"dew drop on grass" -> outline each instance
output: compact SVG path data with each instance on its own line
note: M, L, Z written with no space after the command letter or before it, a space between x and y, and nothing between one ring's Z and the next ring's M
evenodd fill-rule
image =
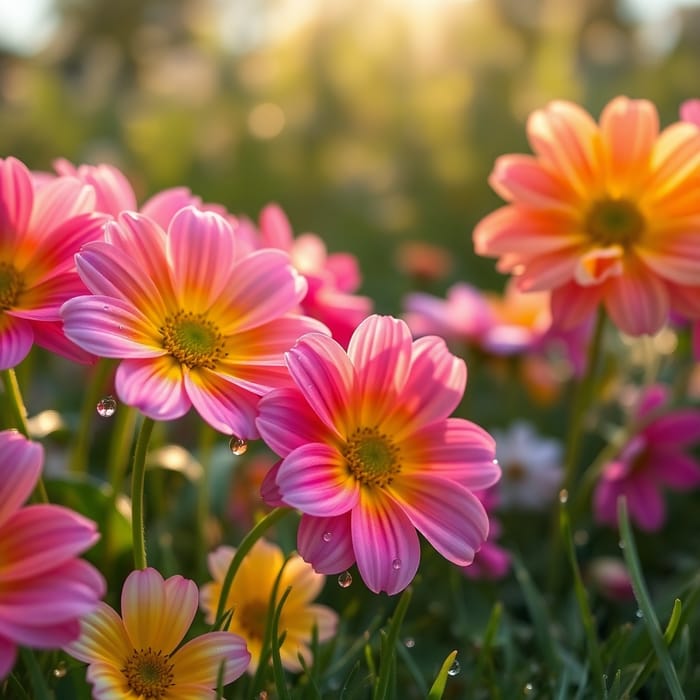
M565 504L567 503L568 499L568 492L566 489L562 489L559 493L559 499L560 503Z
M237 456L240 456L246 453L248 446L247 442L239 437L233 436L229 442L229 448L232 453Z
M67 672L67 666L65 662L59 661L56 666L52 670L52 676L55 678L62 678L66 676Z
M404 645L405 647L410 649L415 647L415 641L416 640L411 637L409 637L404 640Z
M117 406L117 402L113 396L109 395L99 400L96 406L97 413L102 417L107 418L113 416L116 411Z
M529 696L533 693L534 689L533 684L528 682L529 683L526 683L523 689L523 693L525 696Z
M345 571L338 576L338 583L341 588L348 588L352 583L352 576L349 571Z
M459 662L455 659L450 667L447 672L449 676L453 676L452 677L456 676L460 673L461 669Z

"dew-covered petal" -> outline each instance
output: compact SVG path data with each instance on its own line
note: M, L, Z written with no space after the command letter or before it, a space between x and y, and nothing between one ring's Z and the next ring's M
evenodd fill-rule
M337 450L325 444L311 443L297 448L284 459L278 471L276 481L285 502L307 514L322 517L336 516L346 512L354 507L358 500L359 486L357 481L348 471L345 465L345 460Z
M0 370L13 368L20 364L29 353L34 340L34 336L31 323L27 320L16 317L9 313L0 311Z
M191 401L184 387L181 366L170 356L142 359L125 359L119 365L115 374L115 386L119 399L125 404L136 407L145 415L155 420L172 420L183 416L191 408Z
M248 667L250 660L250 654L242 637L230 632L209 632L196 637L181 647L172 657L176 685L201 685L215 688L221 664L224 662L223 683L227 684L240 677Z
M351 514L351 532L358 569L363 580L369 589L375 593L383 591L390 595L396 594L406 588L413 579L418 568L420 557L420 548L418 536L414 527L400 505L381 494L376 495L368 489L361 489L361 501Z
M355 561L350 524L351 518L349 512L341 515L327 518L316 517L304 514L301 518L297 533L297 550L304 560L311 564L317 573L328 574L336 574L344 571L350 567Z
M432 476L422 476L413 474L410 479L396 480L389 490L415 527L441 555L453 563L462 566L471 563L475 553L486 539L488 532L488 517L480 500L465 487L450 480Z
M30 440L16 430L2 430L0 434L0 527L4 524L20 507L29 497L32 492L41 473L44 457L44 449L41 444Z
M126 659L131 652L133 647L128 637L121 618L112 608L105 603L98 603L96 610L81 619L81 631L79 639L66 646L64 650L75 658L88 663L103 662L119 667L123 666Z

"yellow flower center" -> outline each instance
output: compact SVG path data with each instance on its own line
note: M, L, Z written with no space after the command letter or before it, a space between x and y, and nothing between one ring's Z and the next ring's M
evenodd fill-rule
M0 311L4 311L16 306L19 297L25 286L24 278L14 266L10 263L4 262L0 262Z
M204 314L197 314L181 310L167 318L159 330L162 337L162 346L176 359L181 363L191 368L203 367L210 369L215 368L219 359L227 354L224 349L225 345L223 336L216 325L209 320Z
M629 247L639 241L645 227L644 217L635 204L625 199L605 198L594 203L586 216L584 227L594 244L605 247L617 244L625 248Z
M121 670L125 677L129 688L134 694L147 700L159 700L164 697L167 690L175 685L173 672L174 666L170 661L170 657L159 650L155 651L150 648L134 650L127 659L125 666Z
M401 472L400 450L389 437L382 433L375 427L360 427L355 430L340 450L347 461L347 465L353 476L365 486L371 486L384 487L390 485L395 475Z
M239 624L242 629L244 638L252 640L252 639L263 640L265 634L268 611L268 604L259 600L244 603L235 613Z

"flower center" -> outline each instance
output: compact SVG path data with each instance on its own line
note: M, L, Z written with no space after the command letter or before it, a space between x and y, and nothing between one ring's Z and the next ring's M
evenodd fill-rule
M640 239L645 226L645 221L643 216L636 205L624 199L605 198L594 203L586 216L584 227L594 243L603 247L617 244L625 248L629 247Z
M392 483L394 476L401 472L400 450L390 439L375 427L360 427L355 430L341 449L343 455L347 461L347 466L354 477L364 485L370 486L384 487Z
M223 336L216 325L206 318L205 314L196 314L181 310L167 318L159 330L162 337L162 346L176 359L181 363L191 368L204 367L213 370L221 357L226 355Z
M136 695L147 700L159 700L164 697L167 690L175 685L173 671L174 667L168 654L163 654L160 650L155 651L150 648L134 650L127 659L125 666L121 670L126 678L129 689Z
M245 631L243 635L245 638L262 640L265 634L268 610L268 605L262 601L251 601L238 608L235 614L238 620L240 627Z
M19 297L25 286L24 278L11 263L4 262L0 262L0 311L4 311L16 306Z
M523 481L527 475L527 470L524 464L519 461L513 461L502 465L503 476L507 481L515 483Z

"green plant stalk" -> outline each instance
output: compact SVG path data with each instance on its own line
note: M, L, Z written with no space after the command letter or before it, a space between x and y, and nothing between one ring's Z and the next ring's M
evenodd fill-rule
M147 560L145 538L144 509L145 463L149 440L154 426L154 420L144 416L137 438L132 466L132 484L131 488L132 508L132 540L134 564L135 569L145 569L147 565Z
M278 633L279 623L282 610L287 598L291 592L292 588L288 586L282 596L279 603L274 610L271 629L271 649L273 668L273 673L278 696L282 700L292 700L286 683L283 666L281 661L280 648L283 643L284 631L281 639Z
M441 700L445 689L449 670L454 662L457 655L457 650L453 650L445 659L436 678L431 687L426 700Z
M686 700L674 665L672 661L645 583L628 515L625 497L620 497L618 501L618 516L621 539L624 546L623 553L629 572L634 593L643 616L644 623L649 634L650 640L673 700ZM680 615L680 611L674 612L671 619L675 623L676 617Z
M221 629L221 624L225 610L226 603L234 577L243 559L258 539L274 524L292 511L288 508L284 507L280 507L271 511L248 532L239 545L229 567L222 583L222 587L215 617L214 629Z
M36 700L51 700L52 696L48 688L41 669L36 659L32 650L27 648L21 648L20 652L22 660L27 670L31 680L33 691L33 698Z
M14 368L0 371L0 377L2 380L6 396L8 400L7 405L10 411L14 427L23 435L29 439L29 434L27 422L27 413L17 378ZM33 497L35 501L49 503L48 495L41 475L39 475L34 491Z
M403 592L392 617L388 632L385 640L381 647L381 652L379 672L373 700L386 700L389 696L389 687L392 674L392 670L395 664L396 646L399 637L400 629L412 596L412 589L408 588Z

